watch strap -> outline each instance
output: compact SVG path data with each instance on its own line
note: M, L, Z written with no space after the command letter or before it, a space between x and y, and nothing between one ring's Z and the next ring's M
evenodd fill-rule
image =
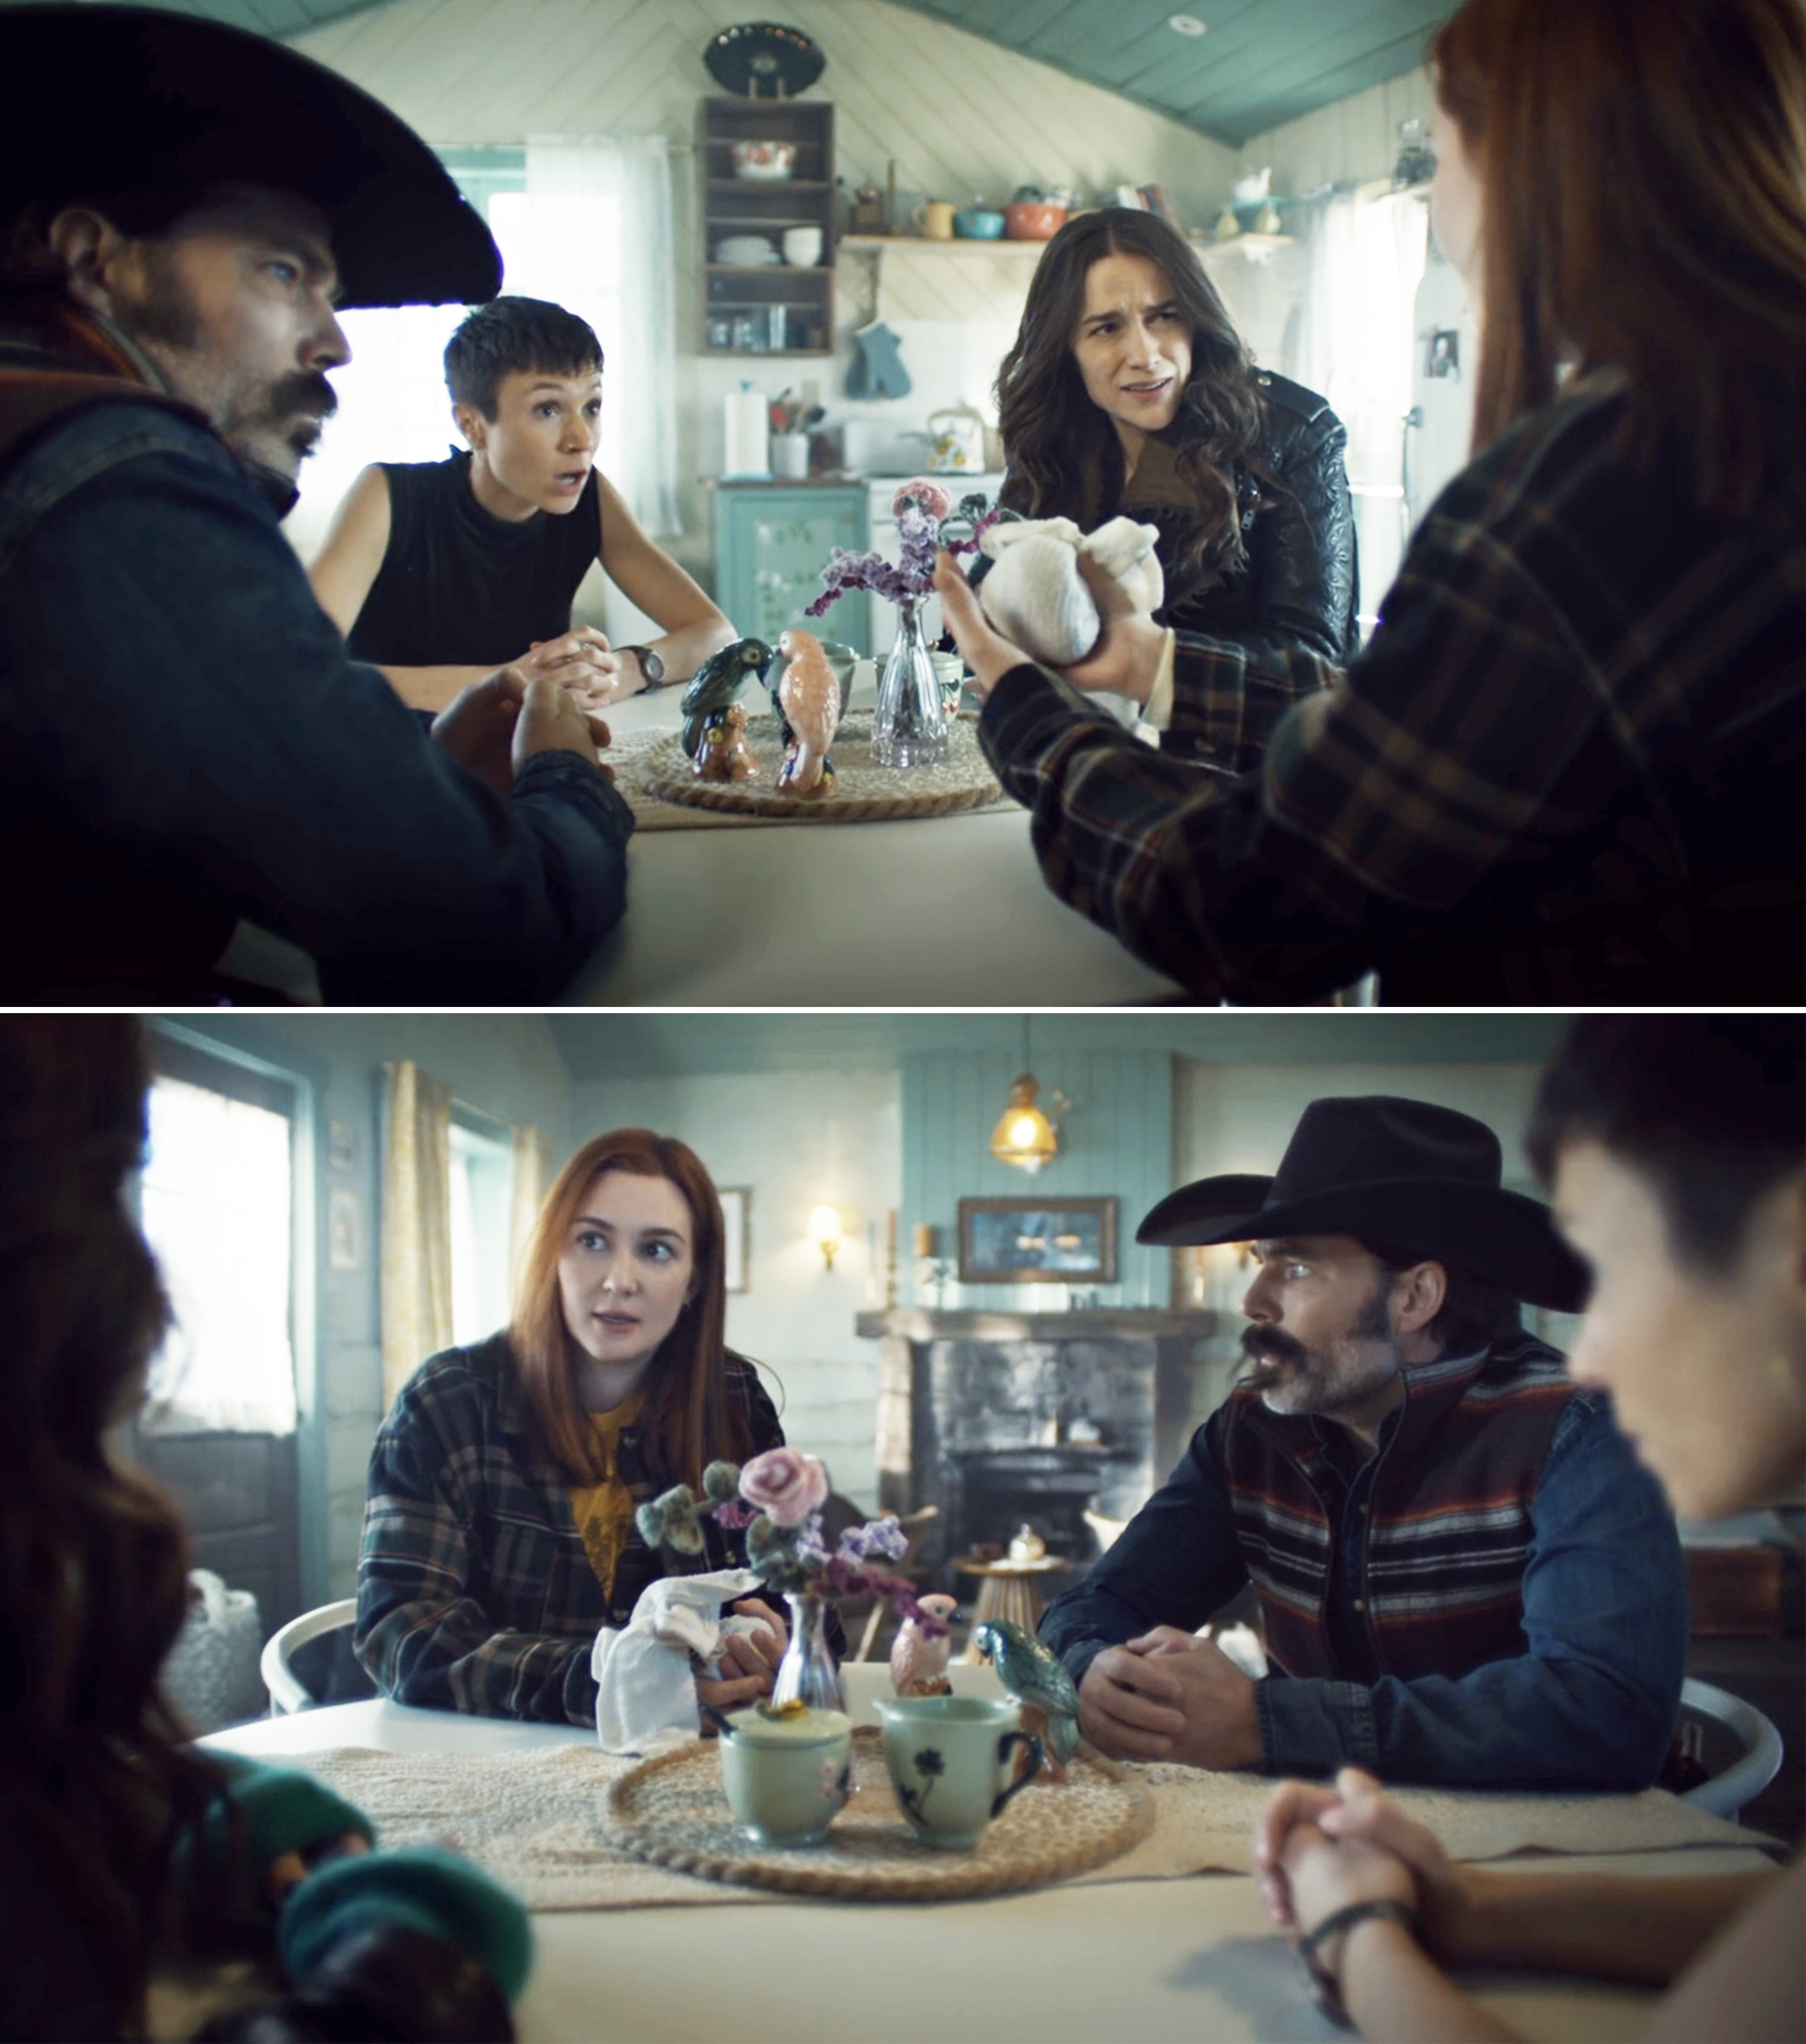
M646 688L649 690L662 687L666 682L666 670L662 657L647 645L631 645L616 649L618 652L633 655L640 666Z

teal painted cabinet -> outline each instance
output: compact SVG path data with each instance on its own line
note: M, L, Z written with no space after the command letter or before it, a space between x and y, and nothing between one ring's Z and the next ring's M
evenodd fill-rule
M715 492L715 601L740 633L775 644L780 632L793 625L809 629L824 640L847 644L863 655L869 651L868 600L863 592L844 595L820 619L805 616L805 606L821 594L820 575L835 546L852 552L864 550L867 543L866 492L863 486L743 486L724 483Z

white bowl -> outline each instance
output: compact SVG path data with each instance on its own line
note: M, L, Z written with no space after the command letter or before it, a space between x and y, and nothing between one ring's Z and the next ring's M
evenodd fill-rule
M790 179L793 174L797 152L795 143L775 140L746 140L732 143L730 152L735 177L745 179L774 181Z
M781 259L777 248L768 237L759 235L726 236L715 246L713 259L717 263L742 267L775 266Z

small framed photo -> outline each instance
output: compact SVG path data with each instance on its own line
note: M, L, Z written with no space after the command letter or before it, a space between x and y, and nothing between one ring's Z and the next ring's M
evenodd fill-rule
M724 1243L726 1290L729 1293L744 1293L747 1290L749 1189L743 1188L720 1188L718 1191L724 1217Z
M357 1270L363 1264L363 1216L361 1200L357 1192L348 1188L334 1188L328 1194L328 1234L329 1266L336 1270Z
M356 1131L351 1123L338 1120L330 1120L328 1124L328 1162L332 1170L348 1173L355 1169L357 1159Z
M959 1279L962 1284L1009 1283L1109 1284L1116 1281L1116 1198L1108 1196L1084 1198L962 1198L959 1203Z

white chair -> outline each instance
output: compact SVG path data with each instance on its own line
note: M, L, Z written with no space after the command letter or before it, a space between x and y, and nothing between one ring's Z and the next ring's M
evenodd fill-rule
M1782 1742L1775 1725L1754 1706L1714 1685L1689 1678L1684 1681L1681 1693L1681 1715L1717 1721L1735 1735L1741 1746L1740 1756L1721 1772L1681 1794L1681 1800L1714 1814L1737 1822L1745 1805L1762 1792L1778 1771L1782 1756Z
M271 1714L273 1717L305 1709L318 1701L293 1670L292 1659L296 1650L307 1642L332 1630L350 1627L355 1618L356 1599L352 1598L336 1601L299 1615L278 1631L263 1646L259 1669L271 1700Z

